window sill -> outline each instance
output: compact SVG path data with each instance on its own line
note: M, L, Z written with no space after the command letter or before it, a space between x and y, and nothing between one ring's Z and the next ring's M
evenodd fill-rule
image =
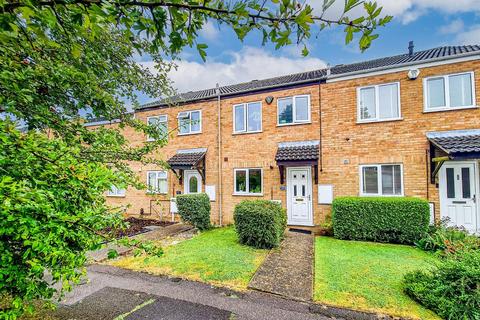
M263 197L263 193L257 194L259 193L234 193L231 195L236 196L248 196L259 197Z
M359 194L360 197L402 197L406 196L404 194L398 195L390 195L374 194Z
M177 136L182 136L197 135L203 133L200 131L201 132L186 133L178 133Z
M312 122L310 121L306 122L298 122L294 123L280 124L277 123L277 127L291 126L298 125L303 125L312 124Z
M425 107L423 113L431 113L440 112L455 111L473 109L477 109L480 107L478 106L467 106L463 107L454 107L456 108L450 107L446 107L427 109Z
M148 191L147 190L146 195L166 195L169 193L165 193L157 192Z
M127 196L125 195L106 195L107 197L116 198L124 198Z
M383 119L375 120L357 120L356 124L361 124L378 123L388 122L401 121L405 119L402 117L398 118Z
M259 131L254 131L238 132L233 132L232 135L240 135L251 134L262 133L263 131L261 130Z

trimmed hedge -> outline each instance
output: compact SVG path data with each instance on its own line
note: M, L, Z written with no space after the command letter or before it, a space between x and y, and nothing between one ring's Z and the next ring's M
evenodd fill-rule
M432 310L444 319L480 319L480 251L471 251L469 252L463 252L449 256L445 259L431 272L419 271L408 273L404 279L404 290L406 294L427 308Z
M207 194L203 193L197 194L189 194L179 195L176 197L176 201L179 215L181 216L182 220L191 224L200 230L205 230L211 228L210 215L211 207L209 198Z
M283 237L286 226L286 211L282 208L280 204L266 200L245 200L236 205L234 212L234 219L235 227L240 243L258 248L270 248L277 247L280 243Z
M411 244L420 239L425 235L428 230L429 222L429 206L426 200L416 198L384 197L340 197L333 200L332 211L332 219L334 234L335 238L350 240L363 240L381 242L404 243Z

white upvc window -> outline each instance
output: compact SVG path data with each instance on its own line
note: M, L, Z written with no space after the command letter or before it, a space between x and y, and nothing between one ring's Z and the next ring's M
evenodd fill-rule
M233 113L234 133L245 133L262 132L262 102L251 102L235 105L233 107Z
M110 189L107 193L107 196L112 197L124 197L126 193L126 190L124 189L119 188L113 185L112 185Z
M186 111L178 113L178 117L179 135L185 135L192 134L201 133L202 129L202 115L201 110L194 110L192 111Z
M397 82L394 83L390 83L357 88L357 122L365 122L384 121L400 119L401 115L400 108L400 84Z
M150 126L154 126L158 128L161 132L164 137L168 134L168 119L167 115L160 115L158 116L153 116L147 117L147 124ZM150 137L147 136L147 141L154 141L154 139Z
M290 97L280 98L277 101L277 125L281 126L282 125L298 124L309 123L311 122L311 116L310 95L299 95Z
M466 72L461 73L430 77L424 79L424 111L428 112L459 109L476 107L475 92L475 87L474 72Z
M166 194L168 193L167 171L147 171L147 193Z
M403 166L400 164L370 164L368 165L360 165L360 196L404 196L403 183Z
M234 195L263 195L263 170L260 168L245 168L243 169L234 169Z

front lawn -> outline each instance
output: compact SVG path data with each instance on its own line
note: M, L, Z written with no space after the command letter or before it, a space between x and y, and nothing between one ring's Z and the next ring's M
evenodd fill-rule
M206 231L193 238L165 248L163 257L153 257L141 256L137 257L129 256L116 260L110 263L119 267L161 275L167 275L205 282L229 287L233 289L245 290L250 280L269 251L256 249L238 244L237 236L233 227L227 227Z
M320 303L368 311L379 312L420 319L439 319L435 314L416 303L403 293L402 286L403 275L410 271L429 268L436 258L418 249L408 246L355 241L347 241L326 237L317 237L315 243L315 277L314 300Z

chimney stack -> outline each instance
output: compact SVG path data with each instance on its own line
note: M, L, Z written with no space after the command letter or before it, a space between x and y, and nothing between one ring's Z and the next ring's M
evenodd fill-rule
M408 47L409 51L409 55L410 57L413 56L414 50L414 43L413 41L409 41L409 45Z

